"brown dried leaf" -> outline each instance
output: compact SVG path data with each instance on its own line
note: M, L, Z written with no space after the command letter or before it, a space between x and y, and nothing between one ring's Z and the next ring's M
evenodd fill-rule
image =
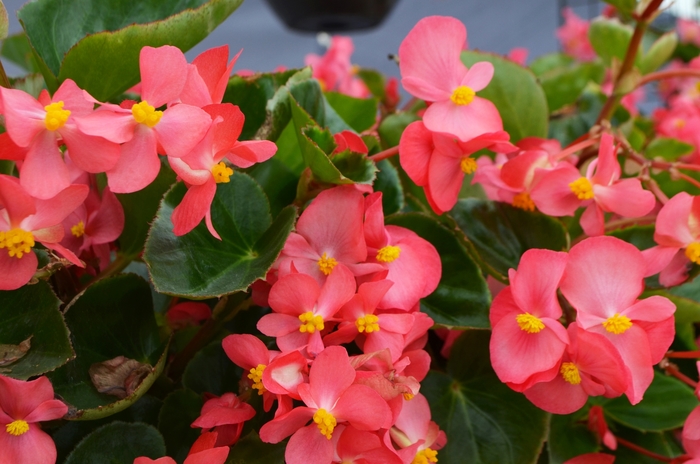
M0 366L6 366L24 357L31 347L31 338L34 336L31 336L17 345L7 344L0 344Z
M138 387L146 376L152 372L153 366L122 356L117 357L100 363L96 363L91 366L89 370L89 374L94 385L100 393L112 395L117 397L123 399L131 395Z

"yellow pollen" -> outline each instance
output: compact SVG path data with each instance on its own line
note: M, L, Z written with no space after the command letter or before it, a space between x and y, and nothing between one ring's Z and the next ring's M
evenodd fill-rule
M437 455L437 451L430 448L426 448L426 449L419 451L414 458L411 464L425 464L434 463L438 462Z
M71 113L69 110L63 110L64 102L59 100L58 102L52 103L43 108L46 110L45 123L46 130L54 131L64 126Z
M378 323L378 316L371 314L367 314L367 315L360 317L356 320L355 324L357 328L360 333L364 332L368 333L377 332L381 329Z
M605 321L603 323L604 328L609 332L616 334L621 334L628 330L633 324L630 319L626 316L616 313L612 316L611 316Z
M469 105L473 100L475 96L475 91L471 88L467 86L458 86L453 92L450 98L452 102L458 105L462 106Z
M317 424L321 434L330 440L332 436L333 431L337 423L336 419L329 413L324 409L322 408L317 410L313 417L313 421Z
M24 434L29 431L29 425L26 421L22 420L15 420L15 421L6 425L6 431L11 435L16 436L20 436Z
M679 129L683 129L686 124L686 121L683 119L676 119L674 122L674 126Z
M469 157L466 157L461 160L460 165L461 170L466 174L471 174L477 170L477 164L475 160Z
M35 244L33 233L17 228L4 232L0 232L0 249L7 248L10 257L22 258L24 254L29 253L31 249Z
M695 90L699 92L700 92L700 81L699 81L697 82L696 82L695 86Z
M318 261L318 266L321 271L326 276L330 275L333 269L337 265L337 261L334 258L330 257L324 252L321 257Z
M569 186L570 190L576 195L579 200L588 200L594 198L594 193L590 181L585 177L581 177L575 181L570 183Z
M700 243L695 242L688 245L685 250L685 254L688 259L696 264L700 264Z
M154 107L148 104L146 100L133 105L131 109L132 110L132 114L136 122L144 124L151 128L155 127L159 122L163 113L162 111L156 111Z
M415 395L411 394L413 393L406 392L404 393L403 394L403 398L407 401L409 401L413 399Z
M83 221L79 221L77 224L71 227L71 234L78 238L85 234L85 226Z
M571 362L564 362L560 368L560 372L564 380L569 383L573 385L577 385L581 383L581 379L579 371L575 364Z
M514 207L528 211L535 211L536 208L534 203L531 198L527 192L522 192L514 196L512 204Z
M211 169L211 171L216 183L230 183L230 176L234 173L233 169L229 167L222 161L221 161Z
M388 245L378 250L377 254L376 259L381 262L390 263L399 258L401 250L398 246L394 246Z
M258 390L258 395L262 395L266 391L262 382L263 372L267 365L262 364L258 364L258 366L250 369L247 377L254 382L252 388Z
M313 334L317 330L324 330L324 322L322 316L318 315L314 315L311 311L308 311L298 316L298 317L302 324L300 326L299 331L303 333L308 333Z
M524 331L528 333L538 333L546 327L543 322L537 317L530 314L526 312L516 316L516 320L520 328Z

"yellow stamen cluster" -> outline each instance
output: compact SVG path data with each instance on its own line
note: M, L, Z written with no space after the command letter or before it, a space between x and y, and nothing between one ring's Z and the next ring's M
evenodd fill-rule
M252 388L258 390L258 395L262 395L266 391L264 386L262 382L262 378L264 370L267 366L263 364L258 364L258 366L250 369L247 377L254 382L253 383Z
M392 262L399 258L401 250L398 246L388 245L378 250L376 257L377 261L388 263Z
M298 317L302 324L300 326L299 331L303 333L308 333L313 334L317 330L324 330L324 322L322 316L318 315L314 315L312 311L308 311L298 316Z
M438 462L437 455L437 451L430 448L426 448L426 449L419 451L413 459L412 464L425 464L434 463Z
M685 254L688 259L696 264L700 264L700 243L695 242L688 245L685 250Z
M35 244L34 238L32 233L19 228L15 228L5 232L0 232L0 249L7 248L10 257L22 258L24 254L29 253L31 249Z
M216 183L230 183L230 176L234 173L233 169L229 167L222 161L210 169Z
M26 421L22 420L16 420L6 425L6 430L8 434L15 436L20 436L24 434L29 431L29 425Z
M77 238L79 238L84 235L85 231L85 226L83 221L79 221L78 223L71 227L71 233Z
M579 371L577 367L574 363L570 362L564 362L560 368L560 372L564 380L569 383L573 385L577 385L581 383L581 379Z
M469 157L466 157L461 159L460 166L461 170L467 175L471 174L476 171L478 166L476 162L473 158Z
M605 321L603 323L604 328L609 332L616 334L621 334L628 330L633 324L630 319L626 316L616 313L612 316L611 316Z
M528 333L538 333L545 328L544 323L537 317L526 312L516 316L516 321L521 329L522 330Z
M330 275L333 269L337 265L337 261L334 258L330 257L324 252L317 262L320 271L326 276Z
M475 96L475 91L471 88L467 86L458 86L453 92L450 98L451 101L457 105L463 106L468 105L472 102Z
M334 418L332 414L328 413L325 409L322 408L317 410L313 417L313 421L317 424L321 434L330 440L332 438L332 434L337 423L336 419Z
M159 122L163 114L163 111L156 111L154 107L150 105L145 101L141 101L141 102L133 105L131 109L135 121L146 125L151 128L155 127Z
M415 395L411 393L407 392L404 392L403 394L403 398L407 401L409 401L413 399Z
M579 200L586 200L594 198L594 194L591 182L585 177L581 177L575 181L570 183L569 186L570 190L576 195Z
M534 203L531 198L527 192L522 192L514 196L512 204L514 207L528 211L535 211L536 207Z
M681 129L685 127L686 123L687 122L683 119L676 119L674 122L674 126L679 129Z
M378 316L371 314L366 314L356 320L355 324L357 328L360 333L364 332L368 333L377 332L381 329L378 323Z
M64 126L71 113L71 111L63 109L64 104L63 100L58 102L52 103L43 108L46 110L45 123L46 130L54 131Z

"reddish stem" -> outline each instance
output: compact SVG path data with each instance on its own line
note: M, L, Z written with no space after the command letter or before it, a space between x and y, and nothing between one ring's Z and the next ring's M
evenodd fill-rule
M668 457L655 453L626 440L616 436L615 438L619 444L624 446L641 454L656 460L663 462L672 462L673 458Z
M666 355L667 358L691 359L700 358L700 351L686 351L682 352L668 352Z
M688 385L694 389L696 389L699 384L678 370L677 366L671 363L667 360L662 360L659 367L662 367L666 373L680 380Z
M380 152L375 154L376 155L369 156L369 159L375 162L378 162L396 155L399 153L399 146L396 146Z
M679 178L684 180L692 184L698 188L700 188L700 182L689 176L680 172L676 172L676 176Z
M700 78L700 70L692 69L680 69L676 70L669 70L661 71L650 73L641 78L638 84L638 88L653 81L666 79L670 78L681 77L693 77Z

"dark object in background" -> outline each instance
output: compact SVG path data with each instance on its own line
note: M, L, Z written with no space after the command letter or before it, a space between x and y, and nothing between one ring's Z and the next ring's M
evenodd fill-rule
M326 32L331 33L375 28L385 19L399 0L266 0L279 18L291 29L309 32Z

